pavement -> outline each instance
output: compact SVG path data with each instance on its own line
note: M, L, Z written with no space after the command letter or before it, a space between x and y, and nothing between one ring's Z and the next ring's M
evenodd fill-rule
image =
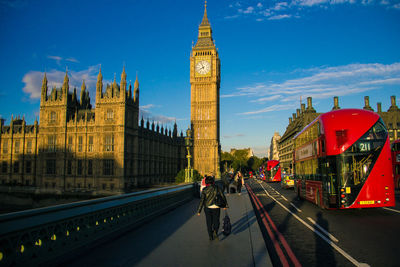
M219 234L219 240L210 241L207 232L204 211L199 217L196 213L199 199L195 199L169 212L134 230L94 248L88 252L71 260L62 266L195 266L272 266L266 246L246 189L242 187L242 195L232 194L226 195L229 207L227 211L230 217L232 226L232 233L225 237L222 233L222 220L225 212L221 208L221 230Z

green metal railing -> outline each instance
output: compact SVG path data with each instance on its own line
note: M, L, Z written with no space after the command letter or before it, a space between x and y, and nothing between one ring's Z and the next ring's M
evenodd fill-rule
M22 265L31 266L57 262L68 254L72 255L80 249L103 241L134 228L153 218L193 199L198 189L196 184L188 184L157 189L73 203L0 215L0 266L11 266Z

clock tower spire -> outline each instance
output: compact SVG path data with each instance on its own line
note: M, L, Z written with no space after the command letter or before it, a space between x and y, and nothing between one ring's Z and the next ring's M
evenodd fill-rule
M207 2L205 2L204 15L198 30L198 39L195 45L192 49L190 59L191 106L191 122L194 140L193 151L193 160L194 168L202 174L213 174L219 178L220 176L220 115L219 111L220 79L220 59L212 37L212 29L207 14Z

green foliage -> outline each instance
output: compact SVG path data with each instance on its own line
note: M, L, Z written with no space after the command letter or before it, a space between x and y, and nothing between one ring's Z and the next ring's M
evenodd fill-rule
M185 181L185 169L183 169L179 171L175 178L175 182L178 183L184 183ZM196 170L193 170L193 181L196 182L201 181L202 177L200 173Z
M250 170L255 171L259 169L259 167L265 163L265 158L263 158L261 159L255 156L251 157L247 160L247 165Z
M224 173L225 172L229 171L232 167L235 171L241 170L243 172L254 171L258 170L261 165L268 161L268 159L264 157L265 158L258 158L257 156L253 156L249 158L247 158L248 152L247 150L237 150L232 154L231 154L227 152L222 152L221 157L221 169Z
M194 169L193 172L193 178L194 182L198 182L202 180L202 176L201 175L198 171Z
M185 169L181 169L178 173L175 178L175 182L178 183L183 183L185 180Z
M231 167L234 160L234 156L227 152L222 152L221 154L221 158L220 169L223 173L226 172L228 172L230 168L230 165Z
M221 157L221 161L229 161L233 162L234 158L234 156L227 152L222 152Z
M244 150L236 150L233 155L235 159L239 160L241 162L246 162L248 158L247 159L248 151L243 149Z

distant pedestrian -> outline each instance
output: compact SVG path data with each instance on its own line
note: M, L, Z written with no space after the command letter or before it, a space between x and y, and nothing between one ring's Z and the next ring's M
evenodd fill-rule
M229 193L229 191L230 177L228 173L224 173L222 176L221 181L222 179L223 187L222 192L225 192L225 188L227 193Z
M244 181L242 173L239 171L238 171L235 177L235 181L237 185L237 189L238 195L241 195L241 190L242 186L244 183Z
M220 208L224 208L224 209L228 208L228 204L224 194L219 187L215 185L215 181L213 176L206 176L205 182L206 186L202 192L201 197L197 211L197 214L200 215L202 209L204 206L204 213L205 211L207 229L210 241L215 239L219 240L218 236L218 232L220 224Z

